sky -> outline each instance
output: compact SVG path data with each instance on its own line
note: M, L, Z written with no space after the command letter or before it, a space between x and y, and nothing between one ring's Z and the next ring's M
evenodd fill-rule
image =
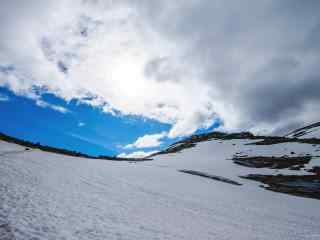
M151 1L143 0L29 0L3 0L0 4L0 104L1 122L0 131L19 137L61 147L83 151L92 154L108 154L124 156L144 155L157 150L177 140L194 133L216 129L224 131L250 131L260 134L284 134L290 129L319 121L320 99L320 74L318 70L320 61L320 2L316 0L263 0L259 1L249 0L238 1L206 0Z

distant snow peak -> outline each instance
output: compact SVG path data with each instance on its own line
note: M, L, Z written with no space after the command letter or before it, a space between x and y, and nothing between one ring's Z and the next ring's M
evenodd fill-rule
M290 132L289 134L285 135L286 137L297 138L320 138L320 122L317 122L310 125L305 126Z

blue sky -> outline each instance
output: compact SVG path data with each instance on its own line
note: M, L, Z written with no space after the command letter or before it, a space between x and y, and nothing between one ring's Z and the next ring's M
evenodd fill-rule
M180 138L221 124L219 131L251 131L256 134L281 135L296 127L319 121L320 105L320 75L318 68L320 61L320 1L260 1L244 0L239 3L221 0L155 1L135 1L31 0L27 1L12 0L0 2L0 63L1 111L1 131L19 137L43 142L50 145L69 148L93 154L122 154L151 152Z
M0 110L1 114L0 123L0 131L4 133L15 137L56 147L64 148L94 155L118 155L121 153L131 153L137 151L142 151L146 152L159 150L178 139L179 138L170 139L165 137L160 141L164 142L158 146L150 147L144 147L137 149L124 147L135 142L138 138L147 134L152 134L170 131L171 125L144 118L131 116L115 116L111 114L102 112L100 108L94 108L85 104L80 104L73 100L68 103L63 100L58 98L51 94L46 94L42 95L42 100L51 105L63 107L68 110L63 112L47 107L38 106L33 100L23 97L17 96L9 90L5 88L0 88Z

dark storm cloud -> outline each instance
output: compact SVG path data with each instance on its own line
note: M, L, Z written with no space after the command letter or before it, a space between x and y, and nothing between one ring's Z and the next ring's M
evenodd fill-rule
M301 64L291 59L285 59L281 60L274 60L264 69L263 69L254 76L258 81L251 80L252 85L243 87L243 105L252 119L258 122L261 121L276 122L282 119L294 116L298 114L303 114L303 109L307 103L314 103L316 104L320 102L320 96L319 92L320 88L320 74L316 71L301 75Z
M320 60L320 1L249 1L188 1L184 4L168 5L164 4L159 8L163 11L156 15L151 3L148 6L146 15L153 24L169 38L177 42L188 42L189 50L186 54L191 66L202 69L205 76L203 80L210 84L215 91L215 100L230 104L236 109L239 116L238 127L244 127L262 124L279 124L281 128L304 121L313 121L320 120L319 114L313 114L320 102L320 74L319 70ZM226 108L224 112L217 112L227 122L230 114ZM311 114L305 109L314 109Z

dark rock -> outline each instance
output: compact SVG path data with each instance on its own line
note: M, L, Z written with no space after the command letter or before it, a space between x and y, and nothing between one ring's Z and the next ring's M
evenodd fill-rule
M277 157L273 156L271 157L261 156L247 157L241 156L237 156L232 159L234 163L240 165L253 168L264 168L279 169L290 168L299 166L299 169L303 168L305 164L309 163L311 159L311 157L309 156L289 157L285 155L281 157Z
M320 199L320 175L274 175L250 174L246 176L241 176L241 178L248 179L260 182L265 184L268 186L263 186L265 189L277 192L284 193L297 196L309 198Z
M320 166L315 166L311 169L307 170L309 172L317 174L315 175L320 175Z
M242 185L242 184L230 179L214 175L213 175L206 173L198 171L190 170L179 170L177 171L185 173L202 177L208 178L210 179L219 181L227 183L234 185L238 185L238 186Z

